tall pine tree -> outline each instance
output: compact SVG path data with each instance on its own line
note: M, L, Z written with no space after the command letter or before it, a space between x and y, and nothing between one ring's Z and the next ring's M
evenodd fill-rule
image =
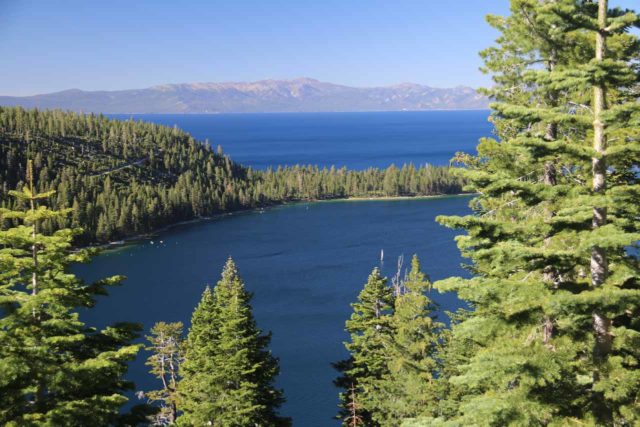
M502 33L495 47L484 52L486 69L494 75L495 86L486 92L494 98L492 117L498 138L482 140L476 157L460 155L471 190L481 194L472 202L473 216L439 218L443 224L468 231L457 239L461 251L472 260L473 279L452 278L435 284L440 290L455 291L474 308L474 313L455 326L451 339L465 354L456 369L447 369L446 381L456 390L457 404L448 399L446 417L422 421L426 426L447 423L458 425L633 425L640 422L638 400L640 393L639 353L640 271L637 258L630 249L640 239L638 167L640 161L637 92L639 43L627 30L639 20L635 13L608 8L606 0L512 0L509 17L489 17L489 22Z
M51 197L54 192L36 193L34 189L32 164L28 164L28 184L20 191L10 192L26 206L26 210L0 210L0 241L0 357L0 424L10 426L60 425L71 426L134 424L145 417L136 418L137 414L121 414L122 407L128 400L124 393L134 386L123 379L128 364L137 354L140 346L131 344L141 328L132 324L117 324L102 330L89 327L80 320L83 309L94 307L96 295L105 295L108 287L119 284L123 278L116 276L91 284L86 284L69 271L72 263L89 261L88 251L71 251L73 238L77 231L64 228L51 234L40 233L41 222L63 218L69 211L54 211L39 203Z
M412 259L410 271L398 286L400 294L396 296L394 303L394 312L391 320L393 333L387 345L387 352L389 356L388 371L377 383L374 395L376 408L372 417L383 427L398 426L398 420L428 415L436 412L437 400L436 378L438 369L437 354L440 344L440 332L444 325L435 320L436 305L425 295L432 287L426 275L422 273L419 258L415 254Z
M394 297L392 288L387 285L387 279L382 277L378 268L374 268L356 302L352 304L353 313L346 323L346 330L350 335L350 342L344 344L350 354L350 358L335 364L336 369L342 372L341 376L335 381L336 385L344 390L341 394L341 407L340 418L344 421L344 425L348 425L347 419L350 415L350 389L354 388L353 393L357 394L359 402L359 415L365 425L370 426L379 425L374 416L378 410L377 403L377 398L380 382L389 372L389 356L388 345L393 335L392 317L393 313Z
M251 294L246 291L233 261L230 257L222 271L222 277L213 290L206 288L200 303L194 312L188 337L182 373L183 377L179 384L180 401L179 408L183 413L178 419L178 424L191 426L210 425L224 427L259 426L282 426L291 424L289 419L278 415L278 408L284 401L282 392L274 387L273 383L279 371L278 363L268 349L271 336L262 334L255 322L250 304Z

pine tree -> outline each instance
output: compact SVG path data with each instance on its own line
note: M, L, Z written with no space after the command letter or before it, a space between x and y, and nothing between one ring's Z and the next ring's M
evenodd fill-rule
M453 328L452 345L467 351L456 370L449 368L447 379L459 401L447 400L446 417L424 421L425 426L448 420L455 425L632 425L640 422L640 410L637 404L640 394L639 353L640 271L637 259L629 249L640 239L638 167L640 160L638 145L639 106L636 102L638 71L633 62L640 53L638 40L627 29L639 20L636 14L607 7L606 1L550 0L512 0L509 17L489 17L489 22L501 32L497 47L484 51L486 69L494 74L495 87L486 92L496 100L492 105L498 139L481 140L477 157L460 155L471 190L481 194L471 203L475 215L438 219L450 227L466 229L467 235L457 237L460 250L472 260L473 279L452 278L435 284L440 290L455 291L474 308L473 313Z
M68 211L55 211L38 204L53 195L53 192L36 193L33 178L33 167L29 161L27 185L21 190L10 193L27 206L26 210L0 209L0 224L7 221L20 225L0 229L0 352L0 424L11 426L60 425L70 426L107 425L139 422L145 416L138 406L133 414L121 414L122 407L128 400L123 393L134 388L131 383L123 379L128 363L138 354L139 346L131 344L141 328L137 325L120 323L99 331L86 325L79 319L83 310L95 306L95 295L106 295L107 287L120 284L122 277L114 276L92 284L86 284L69 271L71 263L89 261L90 254L86 251L71 251L73 237L78 232L70 229L61 229L50 235L40 232L43 221L66 217Z
M201 414L206 417L215 412L215 397L219 387L214 381L216 370L213 359L217 351L218 331L218 321L214 300L213 291L207 286L198 305L192 315L191 324L185 345L184 361L181 367L182 377L178 385L179 405L179 410L185 413L178 420L179 424L184 425L197 424L196 418L191 419L191 414Z
M162 426L173 425L177 418L177 385L180 374L180 369L183 359L183 324L179 322L172 323L158 322L150 330L151 335L146 337L150 345L145 349L152 353L148 358L146 364L151 368L150 372L163 383L161 389L145 393L151 403L159 402L161 406L159 412L153 416L153 424Z
M178 425L211 425L224 427L257 426L281 426L290 424L289 418L280 417L277 412L284 400L282 391L274 388L273 383L279 370L277 361L268 350L271 335L263 335L256 325L250 304L251 294L246 291L235 264L230 257L223 270L222 277L213 290L207 289L193 315L191 328L188 335L182 379L179 384L180 404L179 408L184 414L178 418Z
M374 415L377 409L376 402L376 393L381 379L389 373L389 356L387 346L393 334L392 317L393 313L394 297L392 289L387 284L387 279L382 277L378 268L374 268L358 297L358 301L352 304L353 313L346 323L346 330L350 335L350 342L344 344L351 357L333 366L343 374L335 381L335 385L345 390L340 396L342 403L339 418L345 420L349 415L349 388L354 386L359 399L360 407L359 415L366 426L374 426L379 424L374 420Z
M414 254L411 264L411 269L405 279L397 285L400 294L396 296L392 321L393 334L388 345L388 373L378 382L373 395L376 409L372 417L382 426L398 426L398 420L428 415L436 412L437 400L436 378L438 366L436 353L440 345L440 331L444 325L435 321L435 305L426 295L431 285L427 277L421 270L419 259Z

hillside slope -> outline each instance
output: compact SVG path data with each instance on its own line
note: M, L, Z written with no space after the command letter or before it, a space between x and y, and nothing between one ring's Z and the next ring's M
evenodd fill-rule
M400 168L393 166L384 170L348 171L344 169L321 169L310 166L297 166L264 171L255 171L233 162L225 155L196 140L181 130L143 122L111 120L102 116L84 115L59 111L39 111L0 107L0 207L16 208L16 201L7 195L9 190L21 187L25 180L27 159L33 159L36 183L39 191L56 190L56 195L48 202L55 208L72 208L72 214L65 223L46 223L42 226L49 231L62 227L78 227L85 230L78 240L82 243L104 242L149 232L170 224L220 213L295 200L311 200L357 196L426 195L461 192L461 183L445 167L424 167L417 169L411 165ZM0 209L0 228L3 225Z

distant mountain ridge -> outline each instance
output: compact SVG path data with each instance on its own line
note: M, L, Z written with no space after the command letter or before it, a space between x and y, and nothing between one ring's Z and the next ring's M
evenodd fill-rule
M0 106L22 106L26 108L52 109L57 108L79 112L112 113L234 113L275 112L328 112L425 110L446 109L488 109L488 100L472 88L463 86L452 88L435 88L419 84L407 83L383 87L360 88L324 82L308 78L299 78L291 80L265 80L250 82L165 84L144 89L109 91L86 91L74 89L53 93L22 97L0 96Z

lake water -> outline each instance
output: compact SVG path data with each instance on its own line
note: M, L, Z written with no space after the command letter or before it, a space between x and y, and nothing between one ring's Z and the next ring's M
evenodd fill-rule
M443 165L447 164L456 151L474 152L479 138L491 135L492 126L487 120L490 111L424 111L418 112L341 113L303 113L188 115L154 114L148 115L111 115L120 119L133 118L170 126L175 125L202 140L208 139L214 148L219 144L232 159L248 166L263 169L269 166L304 164L316 164L320 166L345 166L352 169L364 169L370 167L386 167L392 164L401 165L405 163Z
M272 351L280 360L281 372L277 384L284 388L287 401L282 412L293 417L295 426L321 426L338 425L331 419L337 411L337 389L331 384L336 374L330 364L347 356L342 344L347 338L343 325L351 312L350 303L354 301L373 267L382 266L384 274L391 275L395 272L397 257L404 253L407 265L413 252L420 256L424 268L433 279L465 274L460 267L461 259L453 241L454 232L439 226L434 220L437 215L466 213L469 197L442 198L392 201L328 202L290 205L268 209L264 213L252 212L230 215L203 223L180 227L160 234L154 240L102 254L89 265L78 266L77 271L83 278L94 279L120 273L128 277L124 286L114 289L108 298L102 298L86 319L100 326L116 321L139 321L148 328L159 320L188 322L206 284L215 284L227 256L232 255L249 290L254 292L253 306L259 327L273 332ZM135 381L138 390L148 390L159 386L147 372L142 356L130 368L129 377ZM439 295L434 290L432 297L446 310L456 309L459 303L453 294ZM384 263L380 263L381 248L385 254Z
M436 215L467 213L468 196L413 200L304 203L224 216L207 222L174 228L149 241L102 254L89 265L78 266L77 273L89 280L121 273L129 278L123 287L114 289L108 298L101 298L97 307L84 314L89 323L102 326L115 321L140 321L147 329L158 321L184 321L186 326L206 284L215 284L227 256L233 256L248 287L254 294L253 306L259 326L264 330L273 332L272 351L280 360L281 372L277 384L284 389L287 401L281 412L292 417L296 426L322 427L339 424L331 418L336 414L338 390L331 384L336 375L330 364L346 357L344 323L351 313L350 303L354 301L373 267L380 265L388 276L395 272L397 256L404 254L407 263L414 252L420 256L424 268L433 279L465 274L460 265L462 261L453 239L455 233L435 223ZM162 124L177 125L200 139L208 138L214 144L221 144L234 159L257 168L281 164L345 165L351 168L383 167L393 163L446 164L456 151L473 151L478 139L491 134L486 111L457 112L222 115L145 115L136 117ZM135 381L138 391L160 387L147 372L144 353L131 367L128 377ZM444 310L452 310L460 305L454 294L441 295L434 292L432 296ZM385 254L384 264L379 262L382 248Z

